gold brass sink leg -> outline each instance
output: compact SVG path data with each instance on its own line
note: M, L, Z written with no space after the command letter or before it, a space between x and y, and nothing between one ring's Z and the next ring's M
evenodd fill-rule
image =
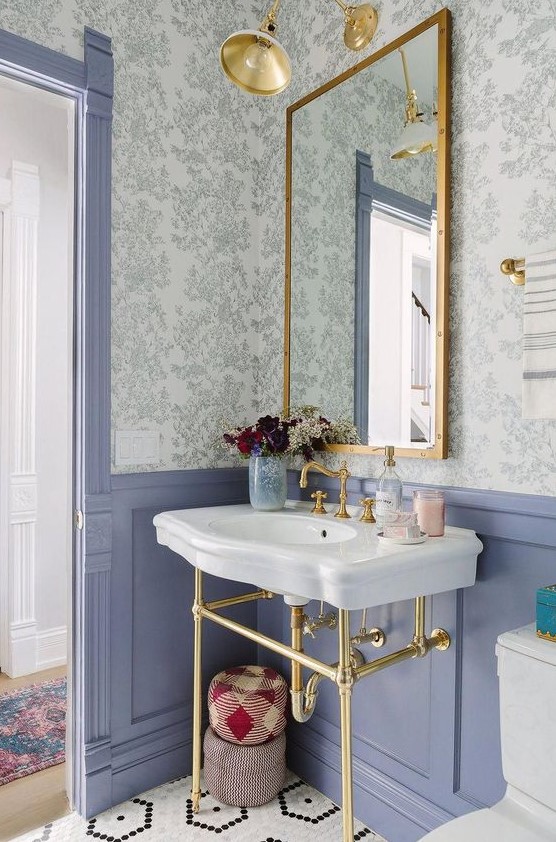
M342 804L343 826L343 842L353 842L354 832L353 797L352 764L352 734L351 711L351 698L354 679L354 671L351 663L349 611L343 609L339 610L339 659L337 677L340 699L341 741L342 769Z
M192 785L191 796L193 813L199 812L201 793L200 784L201 762L202 697L202 616L200 610L203 603L202 582L202 571L195 567L195 592L193 608L194 622L194 664L193 687L193 738Z

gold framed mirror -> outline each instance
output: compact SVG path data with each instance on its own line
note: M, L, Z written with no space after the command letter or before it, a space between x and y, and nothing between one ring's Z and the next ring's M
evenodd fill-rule
M362 445L328 445L327 450L365 455L392 443L400 457L447 458L450 70L450 11L444 9L287 109L286 154L286 201L284 409L315 404L329 419L351 418L359 429Z

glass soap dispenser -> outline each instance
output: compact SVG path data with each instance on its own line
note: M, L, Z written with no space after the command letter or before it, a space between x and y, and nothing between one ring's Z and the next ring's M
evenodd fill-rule
M384 470L378 479L376 492L375 496L376 500L376 507L375 516L378 530L382 531L384 523L388 521L391 514L401 510L402 504L402 483L398 475L394 469L396 464L394 457L394 446L385 446L385 457Z

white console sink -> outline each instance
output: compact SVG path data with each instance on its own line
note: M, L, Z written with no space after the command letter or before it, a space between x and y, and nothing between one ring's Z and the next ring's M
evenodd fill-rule
M340 521L331 521L328 517L325 523L314 516L285 511L264 513L255 513L251 508L245 513L236 513L210 521L208 525L211 532L224 538L238 539L250 542L303 545L319 545L352 541L359 535L358 530Z
M226 579L248 583L280 594L298 594L310 599L323 600L336 607L353 610L471 586L475 583L476 559L483 546L473 531L448 526L444 538L431 538L419 545L385 545L379 542L374 525L362 523L354 517L348 521L340 521L331 515L311 515L303 503L288 502L282 511L264 513L255 511L248 505L198 508L161 513L154 518L158 542L169 547L193 565L206 572Z

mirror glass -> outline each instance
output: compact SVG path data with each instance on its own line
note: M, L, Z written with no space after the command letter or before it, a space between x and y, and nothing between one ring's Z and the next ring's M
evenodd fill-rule
M443 11L287 110L287 188L285 408L309 404L318 406L327 418L351 418L357 426L363 447L333 446L333 450L363 451L388 444L395 444L398 454L440 458L446 456L446 405L447 235L448 11ZM404 56L411 90L415 90L420 120L416 127L430 136L428 151L414 153L419 142L410 140L406 157L391 158L401 148L407 98Z

